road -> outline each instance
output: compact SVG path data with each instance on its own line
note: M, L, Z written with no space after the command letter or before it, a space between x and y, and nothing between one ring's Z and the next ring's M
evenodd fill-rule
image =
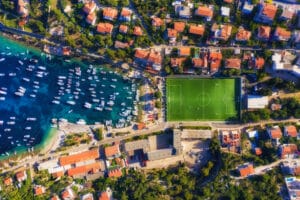
M64 154L72 152L77 152L87 150L93 147L99 147L100 145L109 144L115 142L119 142L136 136L140 136L152 134L154 132L165 130L166 128L184 126L211 126L213 130L224 128L233 128L242 129L249 126L266 125L264 124L274 123L279 121L269 120L270 121L265 121L260 123L240 124L232 125L224 123L218 122L210 122L212 123L204 122L165 122L155 125L151 126L146 129L142 130L133 131L131 127L126 129L134 132L127 135L111 138L107 138L94 144L84 144L77 146L72 147L67 149L68 150L48 154L41 156L36 155L32 157L23 160L17 165L9 168L2 171L2 173L15 170L21 167L27 166L31 166L37 163L47 159L50 157L57 158ZM280 122L297 122L300 120L294 119L289 120L284 120L280 121ZM115 130L121 131L117 129Z

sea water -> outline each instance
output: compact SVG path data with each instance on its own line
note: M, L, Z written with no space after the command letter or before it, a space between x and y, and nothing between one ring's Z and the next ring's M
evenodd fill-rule
M73 60L67 61L61 57L56 57L47 55L34 49L29 49L24 46L0 36L0 155L4 155L19 149L26 149L31 148L41 143L45 138L51 127L51 120L54 118L63 118L75 123L79 120L84 120L87 124L102 123L108 122L113 126L117 125L125 126L133 117L131 114L136 93L135 92L136 86L130 81L105 68Z

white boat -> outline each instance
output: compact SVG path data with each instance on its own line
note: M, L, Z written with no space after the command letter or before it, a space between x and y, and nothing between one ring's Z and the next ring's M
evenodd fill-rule
M38 119L33 117L29 117L25 120L30 121L36 121Z
M110 87L115 88L117 87L114 85L110 85Z
M112 79L113 82L117 82L117 79Z
M0 97L0 101L5 101L6 98L4 97Z
M15 121L8 121L7 124L10 125L15 125Z
M22 78L22 80L26 82L30 82L30 79L28 78L24 78L26 77Z
M36 95L34 94L30 94L30 97L35 98L36 98Z
M103 111L103 108L99 107L95 107L95 110L99 111Z
M0 94L6 95L8 93L6 91L0 90Z
M10 128L6 128L5 127L4 132L10 132L12 130Z
M4 123L4 121L2 119L0 122L0 125L3 125Z
M42 66L38 66L38 69L45 71L46 69L46 67Z
M106 103L110 106L113 106L114 104L114 102L113 101L109 101Z
M24 96L24 93L20 92L17 92L13 93L17 96L21 96L19 97Z
M55 100L52 101L53 104L58 104L56 105L60 104L60 101L56 100Z
M71 105L75 105L77 103L74 101L69 101L71 100L67 101L67 104Z
M0 62L1 62L5 61L5 58L0 58Z
M6 75L4 73L0 73L0 77L4 77Z
M85 102L84 107L88 109L90 109L92 106L93 105L87 102Z
M21 65L25 64L20 60L18 61L20 65Z
M25 130L31 130L33 128L29 127L25 127Z
M75 123L81 125L86 125L86 124L85 120L81 119L80 119Z
M24 138L30 138L30 135L24 135Z

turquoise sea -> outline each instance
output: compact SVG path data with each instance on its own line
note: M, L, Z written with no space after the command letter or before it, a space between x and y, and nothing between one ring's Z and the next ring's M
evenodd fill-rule
M126 79L110 70L103 67L81 62L74 60L66 60L66 58L50 56L36 50L27 48L20 44L0 36L0 155L4 156L18 150L31 148L43 142L47 138L46 136L51 128L51 119L56 118L65 119L71 122L77 122L91 124L102 123L120 127L127 125L133 119L134 103L136 95L136 85L130 80Z

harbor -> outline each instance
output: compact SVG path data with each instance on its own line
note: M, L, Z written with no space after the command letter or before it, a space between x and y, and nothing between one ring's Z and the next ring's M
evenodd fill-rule
M117 128L122 128L131 125L137 114L137 84L132 80L124 78L115 72L102 66L98 66L91 63L84 63L77 61L54 56L40 52L30 50L16 43L4 38L0 37L1 42L0 53L0 110L2 114L0 118L0 142L1 140L0 153L1 156L8 156L21 150L34 151L35 146L45 141L45 133L49 132L51 127L56 127L59 122L68 122L80 125L97 125L102 124Z

